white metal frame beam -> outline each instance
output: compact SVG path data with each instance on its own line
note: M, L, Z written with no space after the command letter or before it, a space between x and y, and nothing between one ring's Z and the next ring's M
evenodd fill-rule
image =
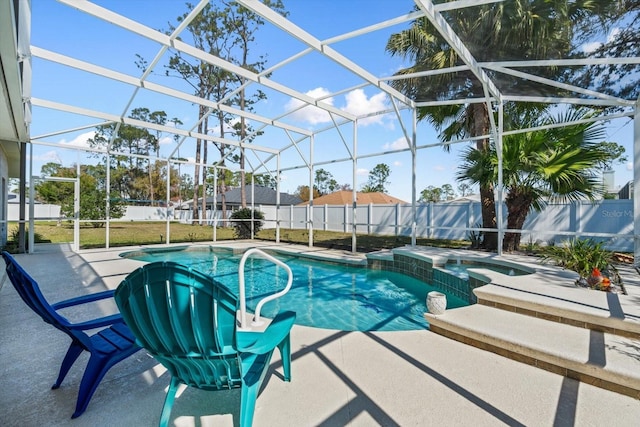
M237 2L261 16L274 25L292 36L340 65L354 74L385 92L390 96L395 98L408 105L413 106L413 101L400 92L383 82L372 74L342 55L326 44L294 24L257 0L237 0ZM371 31L377 28L377 26L372 26Z
M240 146L240 142L216 137L214 136L184 130L169 126L151 123L127 117L123 117L107 113L87 109L32 97L31 101L33 105L46 108L102 119L106 121L119 122L142 128L147 128L159 131L188 137L197 138L210 141L235 146ZM263 151L269 153L277 153L279 150L252 144L251 148L259 151Z
M205 106L217 110L221 110L227 113L247 118L247 119L299 133L308 136L312 133L308 130L281 122L246 111L241 110L218 102L208 100L165 86L112 70L60 54L33 46L32 51L33 56L100 76L108 78L115 81L133 86L137 88L143 88L164 95L199 105Z
M158 31L88 1L79 2L72 0L58 0L61 2L95 17L111 23L124 29L166 46L170 47L200 60L228 71L249 80L311 105L315 105L350 120L355 120L355 116L325 103L319 102L312 97L301 93L281 84L210 54L179 40L173 40L168 36Z

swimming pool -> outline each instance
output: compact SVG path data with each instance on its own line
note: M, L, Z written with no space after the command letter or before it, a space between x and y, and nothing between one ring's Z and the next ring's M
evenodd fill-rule
M272 254L292 268L294 278L291 290L283 297L267 303L262 309L262 315L270 317L280 310L291 310L297 313L296 324L321 328L348 331L391 331L427 329L429 325L424 318L426 294L430 291L438 289L433 286L399 273L324 262L297 257ZM233 291L238 292L238 266L241 255L234 255L232 251L224 248L197 248L181 247L168 250L147 250L123 253L123 257L149 262L169 260L190 266L210 275ZM288 277L284 270L261 258L249 258L246 264L245 283L248 308L253 309L259 300L267 295L284 288ZM448 307L453 308L468 305L464 300L447 294Z

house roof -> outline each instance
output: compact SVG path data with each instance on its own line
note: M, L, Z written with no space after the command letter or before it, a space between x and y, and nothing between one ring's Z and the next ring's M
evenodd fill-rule
M269 187L246 185L246 198L247 204L252 204L252 194L255 193L255 205L276 205L276 191ZM241 188L235 188L224 193L226 201L226 203L234 205L241 205ZM280 205L295 205L301 203L302 199L297 196L280 192ZM220 193L217 197L217 203L222 203L222 196Z
M276 205L276 191L268 187L258 186L247 185L246 188L246 201L249 206L252 202L252 195L255 194L255 205ZM241 188L234 188L224 193L225 197L225 201L227 205L236 206L241 206ZM303 201L297 196L281 192L280 195L280 205L295 205L299 204ZM182 209L186 209L190 208L193 202L193 199L180 204ZM218 204L222 202L222 195L218 193L216 200ZM207 197L207 204L211 204L213 200L213 197Z
M356 192L356 204L406 204L407 202L381 192ZM313 199L313 205L340 205L351 204L353 199L353 192L348 190L342 190ZM308 201L301 204L308 204Z
M20 195L15 193L8 193L7 196L7 203L10 204L19 204L20 202ZM26 197L25 202L25 203L29 204L31 199L27 198ZM40 202L36 200L34 200L34 204L40 204Z

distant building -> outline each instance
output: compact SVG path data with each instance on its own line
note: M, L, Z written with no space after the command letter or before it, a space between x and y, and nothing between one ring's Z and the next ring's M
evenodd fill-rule
M620 189L618 193L618 199L633 199L633 181L630 181Z
M611 169L610 169L603 171L603 182L604 190L608 193L615 193L615 171Z
M275 206L277 195L276 191L268 187L247 185L245 188L246 194L246 202L248 207L252 205L253 195L255 195L255 206L262 205ZM238 210L241 206L241 188L235 188L224 193L224 197L227 210ZM303 201L298 196L280 192L280 205L298 205ZM179 209L192 209L193 199L182 203ZM222 206L223 195L218 194L216 198L216 209L221 210ZM213 209L213 197L210 196L206 198L207 209ZM198 206L201 206L202 200L201 197L198 201Z
M356 204L406 204L407 202L381 192L356 192ZM318 197L313 199L313 206L328 205L351 205L353 200L353 192L349 190L343 190ZM310 204L306 200L303 205Z
M15 193L8 193L7 196L7 203L9 204L13 204L18 205L20 202L20 195ZM30 199L26 198L25 200L25 204L27 207L30 203ZM41 203L36 200L35 199L34 204L39 204Z

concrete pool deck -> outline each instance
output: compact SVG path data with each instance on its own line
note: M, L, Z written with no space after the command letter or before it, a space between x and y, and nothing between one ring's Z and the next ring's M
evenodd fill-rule
M426 331L388 332L344 332L295 326L292 332L292 383L281 381L281 366L277 353L271 364L275 374L267 378L257 402L254 426L353 426L466 425L483 426L506 425L546 426L595 425L635 426L640 418L640 400L547 371ZM0 292L0 416L3 426L157 426L169 377L143 350L111 369L100 384L86 412L78 419L70 420L87 354L81 356L60 389L50 390L69 342L67 337L41 321L25 306L9 283L5 283ZM117 287L122 277L142 263L117 256L130 248L72 251L60 245L37 245L35 254L16 256L17 261L38 281L45 295L52 301ZM237 426L239 413L239 392L213 393L188 389L176 400L170 424L176 426ZM363 256L319 248L286 246L291 250L314 255L357 260ZM640 306L640 286L633 285L629 296ZM114 304L104 303L95 308L106 314L116 309ZM624 283L639 282L636 271L630 269ZM236 247L269 246L273 244L240 242ZM629 350L640 360L640 346Z

